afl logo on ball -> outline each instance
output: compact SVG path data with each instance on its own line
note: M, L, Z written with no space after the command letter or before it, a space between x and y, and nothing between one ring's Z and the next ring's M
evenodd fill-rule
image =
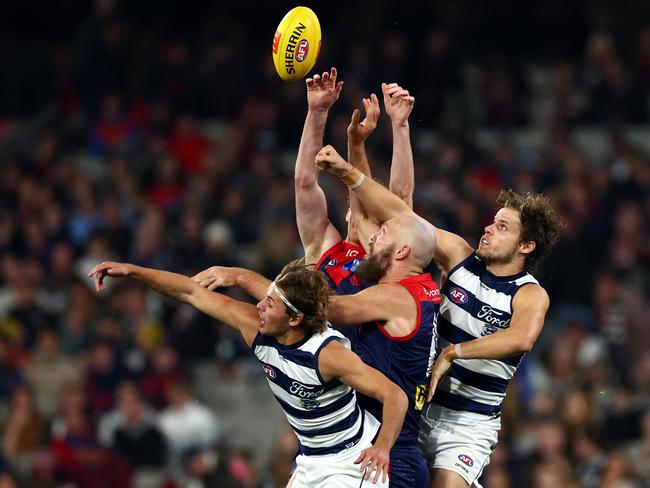
M473 466L473 460L468 456L464 454L460 454L458 457L459 460L466 465L470 467Z
M274 369L270 366L266 364L263 364L262 366L265 372L266 376L270 379L275 379L276 377L276 373Z
M458 287L453 287L449 292L449 296L452 301L459 304L464 304L468 302L468 294L462 289Z
M302 62L306 59L309 49L309 43L306 39L302 39L297 45L295 49L295 60L298 62Z

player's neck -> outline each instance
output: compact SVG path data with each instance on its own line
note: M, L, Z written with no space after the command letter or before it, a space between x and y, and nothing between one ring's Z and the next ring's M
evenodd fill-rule
M486 265L486 269L491 273L496 276L510 276L515 275L522 272L524 268L522 264L518 262L511 262L507 263L490 263Z
M304 339L305 335L303 330L292 327L282 334L275 337L275 338L280 344L287 345L291 345L299 342Z
M394 261L384 276L384 277L379 280L379 283L387 284L392 283L398 283L408 277L422 274L422 269L410 263L403 261Z

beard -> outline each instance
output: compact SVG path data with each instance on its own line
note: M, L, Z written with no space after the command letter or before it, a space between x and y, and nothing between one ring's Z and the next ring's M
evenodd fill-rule
M368 255L362 263L358 267L355 273L361 280L367 283L373 283L377 282L387 274L392 262L392 256L395 248L392 245L391 247L375 254Z
M496 252L491 248L486 251L485 249L477 249L477 255L486 265L501 264L506 264L511 262L514 258L517 252L518 244L514 244L511 249L508 249Z

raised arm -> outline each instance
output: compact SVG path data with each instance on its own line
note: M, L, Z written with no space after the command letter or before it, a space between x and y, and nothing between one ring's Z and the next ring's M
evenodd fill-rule
M403 214L413 214L412 210L404 201L377 182L364 176L361 172L344 160L330 145L323 147L316 157L316 163L318 167L333 174L355 192L368 214L382 222ZM436 235L436 248L434 258L443 268L447 272L473 252L472 247L461 237L456 234L439 229L430 224Z
M206 314L240 331L246 343L250 346L259 330L259 315L254 305L232 299L224 295L205 289L188 277L179 274L137 266L125 263L104 262L94 267L87 275L94 278L97 292L101 292L105 287L104 280L107 276L114 277L130 277L139 281L160 293L171 298L191 305Z
M373 445L369 448L364 450L355 462L364 468L369 462L365 479L369 478L372 472L376 469L373 482L377 481L381 475L384 483L387 479L390 458L389 453L401 430L403 422L408 406L408 400L403 390L377 370L367 365L354 353L338 342L332 341L320 351L318 362L318 366L323 379L327 381L336 379L365 395L381 401L383 405L381 428Z
M408 91L404 89L396 83L389 84L382 83L382 90L386 112L391 120L393 143L389 189L402 200L412 209L413 205L414 177L414 168L413 157L410 139L410 131L408 119L412 111L415 101Z
M208 290L215 290L216 288L237 286L241 288L248 294L259 301L265 298L269 286L272 281L251 270L243 268L229 267L213 266L192 276L192 280Z
M361 112L357 109L353 110L352 118L347 130L348 140L348 158L351 164L359 170L367 177L371 178L371 172L368 161L365 146L365 141L376 128L380 113L379 101L375 94L371 94L369 98L364 98L362 102L367 116L361 121ZM352 224L349 238L358 242L366 249L370 238L378 229L380 222L368 215L360 201L353 191L349 189L350 205L350 217Z
M329 110L339 97L344 82L337 82L337 70L333 67L330 72L324 72L322 76L316 75L306 80L308 108L295 167L295 182L296 214L298 230L308 263L314 263L319 259L322 252L340 240L340 235L329 220L325 195L318 183L318 172L313 163L314 158L322 146L324 132Z
M527 352L531 350L543 327L546 313L549 307L549 296L541 286L532 284L523 287L514 295L512 306L513 311L510 325L507 329L501 330L487 336L454 345L448 346L442 350L432 369L428 394L428 402L432 398L439 381L449 370L454 360L459 359L503 359Z

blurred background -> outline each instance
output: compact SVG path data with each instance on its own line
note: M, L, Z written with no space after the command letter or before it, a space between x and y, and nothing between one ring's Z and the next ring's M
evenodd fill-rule
M295 224L292 171L306 108L304 83L283 83L274 72L270 49L276 25L294 3L272 2L57 0L46 2L0 0L0 487L267 488L285 486L296 443L255 359L235 333L189 307L176 304L129 281L116 281L99 297L85 273L102 259L122 260L190 275L212 264L248 266L270 276L302 252ZM482 479L485 487L650 488L650 218L650 2L589 0L499 1L442 0L384 5L380 2L307 2L320 17L324 39L317 71L336 66L346 87L330 114L326 141L344 152L351 111L382 82L400 82L417 98L410 122L416 169L415 207L421 215L475 243L494 214L493 202L500 188L548 192L567 225L560 244L538 274L552 301L544 333L509 387L499 444ZM387 183L391 149L390 125L385 116L367 144L374 175ZM332 218L342 230L347 201L339 183L322 176Z

